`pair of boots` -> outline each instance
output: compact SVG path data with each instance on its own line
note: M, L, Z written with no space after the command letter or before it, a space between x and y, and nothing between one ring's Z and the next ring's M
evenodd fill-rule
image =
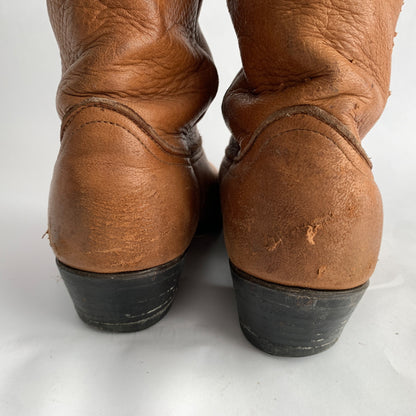
M395 26L403 0L279 0L271 1L228 0L228 5L238 37L243 66L223 99L223 112L232 137L220 170L219 179L224 234L232 272L242 331L253 344L271 354L299 356L320 352L333 344L366 288L375 267L381 239L382 202L371 172L371 162L360 142L381 114L389 94L390 65ZM59 269L81 318L88 323L112 331L133 331L147 328L163 317L173 300L184 254L196 231L205 232L219 226L218 176L204 155L196 126L217 91L217 73L206 43L197 23L201 0L47 0L51 21L61 52L63 76L57 94L58 111L62 119L61 145L52 180L49 205L49 236Z

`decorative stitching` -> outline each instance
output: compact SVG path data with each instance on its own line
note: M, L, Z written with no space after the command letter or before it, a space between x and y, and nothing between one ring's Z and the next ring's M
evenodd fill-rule
M177 165L181 166L190 164L186 162L182 163L167 162L162 160L152 152L140 138L125 127L117 123L112 122L103 120L92 120L82 124L72 131L70 135L67 139L68 140L77 132L88 125L101 123L108 124L113 126L118 127L124 130L140 142L145 149L154 157L159 161L166 164L171 165ZM200 150L194 154L191 158L186 158L192 163L197 162L202 156L202 149L198 149ZM173 156L177 157L176 155Z
M357 139L355 137L336 117L318 107L309 105L300 105L281 109L279 110L268 117L263 124L258 127L248 141L246 146L234 160L235 163L238 163L248 151L261 133L271 124L275 121L281 120L281 119L298 115L307 115L323 123L333 129L352 146L372 169L372 164L368 156ZM317 114L311 114L312 110ZM316 132L316 133L320 134L322 133Z
M267 145L270 141L277 137L282 136L283 134L292 132L297 131L304 131L314 133L323 137L327 139L333 143L344 155L353 166L357 168L360 172L364 173L350 158L343 150L343 149L339 147L336 141L322 133L311 129L291 129L289 130L283 131L271 137L267 140L265 144Z
M68 126L81 111L87 108L100 108L109 110L129 119L131 121L164 151L168 153L183 157L192 158L194 156L163 141L152 128L142 117L129 107L115 101L103 98L92 97L77 104L69 108L65 116L64 115L61 131L61 140Z

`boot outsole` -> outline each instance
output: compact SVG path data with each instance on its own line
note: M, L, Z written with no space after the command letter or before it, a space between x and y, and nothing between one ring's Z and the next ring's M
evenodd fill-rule
M57 266L67 288L79 317L87 324L103 330L114 332L131 332L143 330L153 325L165 316L173 302L183 264L183 256L172 261L155 267L140 271L117 273L113 274L88 272L72 268L56 260Z
M273 355L297 357L311 355L324 351L333 345L340 336L345 325L363 295L369 284L368 282L356 288L345 290L320 290L292 287L267 282L250 275L239 269L230 262L230 267L234 286L241 329L247 339L255 346L265 352Z

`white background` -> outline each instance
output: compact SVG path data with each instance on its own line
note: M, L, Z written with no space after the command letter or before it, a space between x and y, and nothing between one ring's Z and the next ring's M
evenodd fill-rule
M385 216L384 236L379 263L368 290L337 344L327 352L307 358L282 358L269 356L257 350L246 341L240 331L222 237L197 240L190 249L177 299L168 315L158 324L143 332L118 335L91 330L78 319L56 268L47 240L40 238L47 228L46 213L49 182L58 147L59 121L55 111L55 93L60 74L59 54L48 20L45 2L37 0L13 1L0 0L0 115L1 119L0 162L0 415L55 415L272 415L416 415L416 143L414 124L416 118L415 85L416 2L407 0L400 18L393 59L392 95L381 119L364 141L364 146L373 159L375 176L384 198ZM201 15L201 22L220 74L220 92L200 126L208 157L218 166L229 136L220 113L222 96L240 66L236 41L224 0L206 0Z

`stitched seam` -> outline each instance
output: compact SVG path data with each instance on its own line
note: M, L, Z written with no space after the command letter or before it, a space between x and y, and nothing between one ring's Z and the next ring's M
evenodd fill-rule
M74 113L70 119L65 123L65 127L62 131L62 136L67 128L69 127L69 123L73 121L76 116L84 110L88 108L101 108L109 110L107 111L112 111L122 116L127 118L131 121L145 134L163 151L167 152L168 153L159 142L152 137L146 130L132 120L127 116L121 112L115 109L109 109L99 104L92 104L90 105L84 105L78 109L74 111ZM175 156L179 156L176 153ZM182 155L186 156L186 153ZM111 123L113 122L108 122Z
M333 143L343 154L352 165L362 173L364 174L364 173L349 157L338 145L333 139L320 132L310 129L289 129L291 130L286 130L278 133L275 135L271 137L265 142L263 146L264 146L268 145L271 141L286 133L288 133L296 131L302 131L311 132L321 136L327 139ZM232 161L232 164L236 165L243 159L238 159L240 160L236 160ZM229 170L230 165L224 175L224 177L230 172L230 168ZM254 159L253 163L258 160L259 156L256 156L255 161Z
M307 108L311 107L326 116L334 120L331 121L340 123L342 127L343 125L336 117L317 106L305 105L300 105L298 106L288 107L277 111L267 118L263 124L253 133L244 149L234 160L237 162L242 159L263 131L274 122L290 117L298 115L305 115L313 118L331 128L349 143L365 161L371 169L372 165L370 160L362 146L354 136L349 137L348 132L352 135L349 131L345 132L342 131L341 127L328 123L328 121L309 112Z
M84 106L84 105L71 112L71 114L62 126L61 132L61 136L63 139L63 136L70 124L79 113L83 110L90 107L100 108L104 108L103 107L97 104L93 104L89 106Z
M289 130L283 131L272 137L265 143L265 145L269 143L270 141L276 137L278 137L286 133L297 131L302 131L314 133L323 137L327 139L331 142L339 149L352 165L358 169L359 171L363 173L359 167L357 167L353 160L350 159L350 158L337 143L337 142L330 137L320 132L310 129L293 129Z
M142 140L128 129L121 125L113 122L101 120L92 120L94 121L89 121L82 124L72 131L67 140L69 140L75 133L79 131L83 128L89 125L101 123L110 125L121 128L122 129L138 140L147 151L160 162L163 163L170 165L177 165L181 166L188 165L190 164L186 162L182 163L167 162L162 160L151 151ZM175 155L175 157L179 157L177 156Z
M90 102L84 103L80 103L77 109L77 105L69 109L67 113L68 119L64 121L61 131L61 140L65 132L69 125L79 113L88 108L101 108L106 110L111 111L128 119L132 122L164 151L178 156L187 157L193 157L188 154L183 152L179 149L174 147L169 144L164 142L163 145L156 139L152 136L151 132L146 131L146 129L134 120L129 115L124 113L118 109L111 106L111 99L110 102L104 101L100 103ZM139 120L147 125L147 123L133 110L123 104L117 103L116 104L127 109L125 111L131 111ZM150 130L152 126L148 126ZM167 149L164 147L165 145Z
M314 115L310 114L304 114L312 117L328 126L333 129L345 140L350 144L365 161L369 166L372 169L372 165L370 160L364 149L363 149L361 145L355 137L354 136L354 140L353 140L349 137L336 126L330 124L320 119ZM322 135L326 137L330 140L334 141L328 137L327 136L322 134ZM321 133L317 132L315 132L319 134ZM338 144L337 147L339 147Z

